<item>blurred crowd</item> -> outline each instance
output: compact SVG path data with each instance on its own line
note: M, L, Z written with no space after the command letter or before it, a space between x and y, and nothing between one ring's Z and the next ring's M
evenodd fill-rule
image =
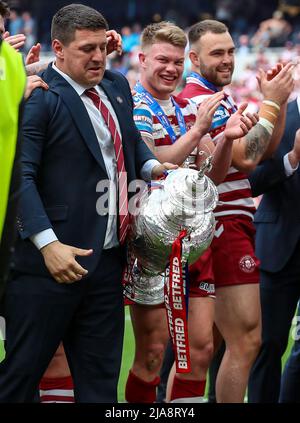
M214 2L201 2L199 9L200 17L204 19L210 18L217 19L225 23L230 29L237 48L236 57L236 68L231 85L227 89L235 98L238 104L247 101L249 111L254 112L258 110L261 99L261 94L258 88L256 77L258 69L268 70L277 62L286 63L290 61L298 64L300 53L300 0L279 0L276 11L274 5L267 2L262 6L259 15L257 15L257 0L247 0L247 14L244 13L243 2L231 0L218 0ZM140 50L140 38L143 27L141 23L135 22L124 26L114 28L120 31L122 37L123 51L121 55L116 52L108 57L108 68L121 72L128 80L132 89L139 79L139 65L138 54ZM22 50L25 55L37 41L40 23L28 10L12 9L7 24L7 28L11 36L19 34L26 34L26 40ZM153 14L152 21L158 21L166 19L182 26L189 25L188 19L184 18L178 7L172 7L172 0L163 17L160 13ZM295 89L288 101L293 101L300 92L300 64L294 69ZM51 45L47 40L50 36L50 32L43 36L42 53L41 57L51 55ZM190 70L190 61L186 55L186 67L181 84L176 91L180 92L185 84L185 78ZM127 18L133 18L134 14L129 1ZM259 20L260 16L270 16L265 19ZM185 30L186 34L191 26L186 26Z
M300 1L279 1L274 11L274 2L266 2L262 6L258 16L257 11L257 0L251 0L247 1L247 14L244 13L243 2L228 0L217 0L213 2L201 2L198 14L203 18L215 18L227 24L231 30L237 49L237 64L231 87L238 102L248 101L250 111L256 111L261 98L257 86L256 73L259 68L268 69L277 62L297 61L300 53ZM139 77L138 54L140 47L140 36L142 29L142 23L135 22L124 26L114 28L121 32L123 44L123 54L110 57L108 67L117 70L126 76L132 88ZM28 52L31 46L35 44L40 32L39 26L46 26L39 21L27 10L23 11L12 9L7 27L11 35L26 34L26 42L24 46L24 53ZM158 21L166 19L182 26L187 24L186 31L188 31L190 23L187 18L183 18L184 14L180 13L180 8L173 6L171 1L163 16L159 13L153 14L152 21ZM52 48L47 40L51 36L47 30L42 36L42 54L48 55ZM130 8L130 2L128 2L127 18L135 16ZM291 97L292 101L297 95L300 88L298 83L296 83L295 92ZM297 67L294 75L297 82L300 77ZM186 70L183 79L189 70L189 61L187 60ZM267 19L259 20L263 15ZM190 16L193 16L191 7Z
M36 35L37 25L36 21L32 16L30 12L26 10L20 13L16 10L12 9L10 15L7 27L10 34L12 36L19 34L23 34L27 37L23 49L24 53L28 53L30 49L36 42L37 37Z
M171 1L164 2L164 9L155 3L144 8L149 12L156 10L159 12L153 14L152 21L169 20L182 27L186 27L186 33L194 20L211 18L219 20L229 26L231 32L237 48L236 69L231 87L238 102L248 101L251 111L256 111L260 96L256 81L256 73L258 68L268 69L277 62L297 61L300 51L300 1L294 0L265 1L263 5L256 0L247 0L247 13L245 14L244 3L240 1L228 0L217 0L213 2L202 1L198 4L186 6L186 10L181 10L182 6ZM128 24L113 28L121 32L123 44L123 54L110 57L108 65L111 69L117 70L126 76L132 88L139 77L138 54L140 47L140 36L145 18L135 1L129 1L123 23L128 20ZM7 28L11 35L26 34L26 42L24 46L24 53L28 52L31 46L35 44L38 37L42 44L42 54L47 54L51 51L50 38L50 30L46 30L47 26L47 16L44 21L33 16L29 10L12 9ZM300 82L297 81L295 91L291 98L293 101L300 89ZM295 79L299 81L300 75L297 67L295 73ZM183 78L189 70L189 60Z

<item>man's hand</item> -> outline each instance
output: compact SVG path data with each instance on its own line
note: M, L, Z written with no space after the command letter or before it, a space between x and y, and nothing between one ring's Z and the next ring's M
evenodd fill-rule
M121 35L114 30L108 30L110 31L106 31L107 43L107 55L111 54L112 52L116 51L118 55L121 55L122 53L122 39Z
M249 131L253 127L258 123L259 117L257 113L252 114L247 112L245 117L243 113L246 109L248 105L247 103L242 103L238 110L228 119L224 133L225 138L229 140L239 139L245 136Z
M292 168L296 168L298 165L300 161L300 128L299 128L296 133L295 137L294 144L293 148L288 154L289 161L292 167Z
M93 254L93 249L88 250L76 248L68 245L62 244L58 240L47 245L40 250L43 255L46 266L53 277L57 282L62 283L72 283L81 280L83 276L87 275L88 271L78 264L78 263L75 259L76 256L89 256Z
M174 170L178 168L178 165L175 165L171 163L165 162L165 163L158 165L154 166L152 170L151 177L153 180L156 179L160 178L161 176L165 175L166 171L169 170Z
M272 80L279 72L283 69L284 65L283 63L278 63L266 72L266 76L268 81Z
M224 97L224 92L220 91L212 95L207 98L199 105L198 110L196 121L191 130L198 130L201 137L207 133L210 128L214 114L219 106L221 101Z
M32 46L27 55L25 61L25 65L29 65L38 62L40 59L41 44L39 43L35 44L37 45Z
M49 87L40 77L36 75L32 75L27 77L27 82L26 89L24 95L24 99L27 100L30 96L34 89L38 88L39 87L44 89L48 91Z
M278 64L267 73L260 69L258 73L257 78L261 92L266 100L271 100L275 102L279 105L284 104L288 99L290 95L294 88L294 82L292 74L294 66L293 63L290 62L284 66Z
M24 46L26 40L26 36L23 34L18 34L11 36L10 35L8 31L7 31L3 34L2 38L9 44L17 51Z

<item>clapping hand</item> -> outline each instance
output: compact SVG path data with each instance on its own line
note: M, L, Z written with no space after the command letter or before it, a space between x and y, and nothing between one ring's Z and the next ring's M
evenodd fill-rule
M252 114L248 112L245 116L243 113L246 109L248 105L247 103L242 103L238 110L228 119L224 133L226 139L231 140L238 139L244 137L249 131L253 127L258 123L259 117L257 113Z

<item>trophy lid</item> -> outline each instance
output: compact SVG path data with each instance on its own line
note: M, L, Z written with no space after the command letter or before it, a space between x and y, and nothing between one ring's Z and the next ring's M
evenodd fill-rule
M210 165L210 161L206 160L199 171L186 168L180 168L170 172L164 183L164 189L167 195L173 203L176 203L181 210L186 214L197 213L204 213L211 212L216 206L218 196L216 188L212 182L204 173Z

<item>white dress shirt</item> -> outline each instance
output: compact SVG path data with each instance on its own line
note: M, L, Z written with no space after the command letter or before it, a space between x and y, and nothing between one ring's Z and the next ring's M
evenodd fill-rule
M284 156L283 161L284 159L284 165L286 176L290 176L298 169L299 165L299 164L294 168L292 167L288 157L288 153ZM300 118L300 96L298 96L297 99L297 103L299 115Z
M56 71L72 86L82 100L87 111L95 131L106 169L108 177L115 187L117 186L117 165L113 141L109 130L100 112L95 106L93 102L85 93L86 87L80 85L59 69L53 62L52 67ZM103 248L108 249L119 245L117 233L117 200L115 195L114 197L110 191L108 220L106 234ZM57 240L57 238L52 227L30 237L30 239L39 250L48 244ZM120 135L121 136L120 126L115 112L106 94L99 86L94 86L101 99L108 108L115 122ZM156 160L148 160L143 166L141 172L142 178L147 181L151 181L151 174L153 167L160 163Z

